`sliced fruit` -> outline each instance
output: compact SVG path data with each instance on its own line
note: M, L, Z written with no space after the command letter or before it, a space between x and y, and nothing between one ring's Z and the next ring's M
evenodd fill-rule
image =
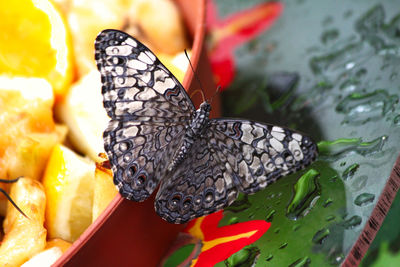
M80 152L91 157L94 161L99 160L98 154L104 152L103 137L102 139L103 132L107 126L109 119L103 106L103 100L101 92L100 74L96 69L87 74L81 80L72 86L68 94L57 108L57 115L63 122L67 124L70 130L68 137L76 149Z
M180 12L172 0L133 0L129 13L130 17L135 18L135 22L139 25L140 30L143 32L145 37L154 49L161 52L173 55L182 51L188 47L188 42L186 39L184 24Z
M73 78L73 73L71 49L71 43L67 27L58 11L49 0L16 0L12 1L0 1L0 74L4 74L28 77L38 77L47 79L53 87L56 95L61 97L66 91Z
M123 4L127 0L100 0L96 1L90 0L71 1L65 0L59 0L55 2L61 7L67 20L72 35L74 52L76 56L76 65L78 72L78 76L81 77L89 72L90 70L95 69L94 52L94 41L97 35L103 30L109 28L118 29L122 27L125 19L124 12L125 8Z
M55 238L57 239L52 239L48 241L44 250L36 254L22 265L20 266L23 267L35 267L52 266L62 255L72 244L68 242L61 239Z
M19 108L16 104L21 104L26 105L28 100L34 101L39 100L47 106L52 107L54 102L54 95L51 84L46 80L42 78L38 78L30 77L32 78L4 75L0 75L0 90L3 91L2 94L9 92L19 93L25 101L22 103L18 103L14 102L14 105L9 104L10 106L14 106L17 110ZM13 99L13 101L19 101L17 99Z
M61 239L52 239L48 241L44 250L38 253L31 258L22 265L21 266L21 267L25 267L52 266L52 264L56 262L58 258L60 258L65 251L72 245L68 242Z
M46 230L43 226L46 202L46 196L43 187L38 181L28 178L21 178L11 186L10 196L15 202L18 207L25 213L27 217L22 214L10 203L8 204L7 213L3 224L5 235L0 247L0 266L19 266L31 257L45 248L46 242Z
M55 247L59 248L62 252L63 253L72 245L71 243L64 240L58 238L54 238L49 240L48 241L46 245L46 249L52 248Z
M40 179L46 166L47 161L54 146L64 140L66 133L66 127L56 125L53 119L53 113L52 108L54 100L54 96L51 85L44 79L40 78L13 78L0 76L0 127L2 130L0 132L0 177L3 179L12 179L22 176L28 176L34 179ZM6 202L4 196L0 195L0 202L4 208ZM8 189L2 184L2 189ZM0 213L4 215L4 209Z
M94 222L97 218L104 210L108 206L112 199L116 196L118 192L113 182L113 178L111 170L104 167L100 164L96 164L95 177L94 195L93 206L93 214L92 221Z
M43 180L44 185L47 198L46 213L46 226L50 238L59 238L71 242L75 241L91 223L92 219L92 211L95 165L90 160L81 157L71 150L61 144L54 147L48 163Z
M25 176L34 177L34 179L40 179L42 176L46 166L47 161L54 146L62 141L66 135L67 130L65 126L58 126L56 125L53 133L31 133L24 138L17 140L13 157L7 157L8 161L8 176L13 178L16 177Z
M53 248L46 249L35 255L26 262L20 266L23 267L36 267L40 266L43 267L48 266L48 267L52 266L52 264L56 262L58 258L62 256L62 252L60 248L56 247L51 247Z

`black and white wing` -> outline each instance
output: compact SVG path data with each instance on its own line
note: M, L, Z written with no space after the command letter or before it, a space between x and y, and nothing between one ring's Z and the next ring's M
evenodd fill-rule
M285 128L277 126L244 120L226 119L215 119L210 122L208 134L209 146L213 148L217 155L225 165L227 171L226 177L231 176L239 191L248 194L254 193L264 188L281 177L302 169L312 163L316 158L318 151L316 144L307 136L295 131Z
M195 109L193 104L179 81L169 72L149 49L127 34L116 30L104 30L97 37L95 43L95 58L101 75L103 102L108 115L111 119L107 128L104 133L105 150L111 163L114 176L114 181L123 197L131 200L142 201L149 197L157 186L176 150L180 147L185 130L185 126L190 119Z
M215 150L210 146L208 138L202 137L196 140L187 156L186 160L170 173L162 180L161 185L156 197L155 206L156 211L161 217L169 222L176 223L184 223L192 219L209 214L228 206L237 198L238 190L232 179L227 179L225 164L218 156Z
M157 195L155 204L157 213L169 222L180 223L214 212L230 205L237 198L237 192L254 193L264 188L281 177L303 168L311 163L317 155L317 148L310 138L299 133L285 128L243 120L225 119L213 119L201 138L197 140L187 158L180 166L163 181Z

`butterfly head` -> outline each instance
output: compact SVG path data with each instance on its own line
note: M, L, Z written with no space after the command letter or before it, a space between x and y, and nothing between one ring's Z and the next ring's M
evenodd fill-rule
M196 112L195 117L192 123L192 125L200 124L198 125L201 126L197 128L205 128L204 127L209 119L209 117L211 109L211 104L207 101L205 101L201 103L199 108ZM194 127L196 128L198 127Z
M204 113L208 113L208 115L211 110L211 104L207 101L205 101L201 103L200 106L200 111L201 109Z

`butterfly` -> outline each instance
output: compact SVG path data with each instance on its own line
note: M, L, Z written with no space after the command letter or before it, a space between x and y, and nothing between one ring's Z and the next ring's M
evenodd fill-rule
M209 119L211 104L205 100L197 110L182 85L148 48L126 33L109 29L101 32L97 37L95 43L95 59L101 76L103 103L108 115L111 119L103 135L105 149L112 168L114 182L122 196L130 200L145 201L159 185L155 201L155 209L159 216L171 223L184 223L192 219L212 213L230 205L237 197L239 192L250 194L257 192L281 177L301 169L308 165L317 157L317 146L310 138L298 132L282 127L240 119L219 118Z

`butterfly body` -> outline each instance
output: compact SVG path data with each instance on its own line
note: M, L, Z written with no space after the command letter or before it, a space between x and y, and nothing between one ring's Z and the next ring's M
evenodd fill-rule
M192 120L190 124L186 128L184 140L182 145L178 151L177 155L173 159L171 163L168 168L169 171L173 171L174 168L183 162L194 143L199 136L203 133L207 126L209 121L209 117L211 105L206 101L201 104L199 109L195 112Z
M102 77L104 106L111 119L107 128L104 132L105 149L111 164L115 183L123 197L136 201L142 201L149 197L159 184L155 202L156 212L167 221L175 223L184 223L194 218L214 212L228 206L236 199L239 192L249 194L257 192L281 177L303 168L311 163L317 155L317 145L308 137L298 132L282 127L240 119L230 119L224 118L210 119L209 114L211 107L207 101L203 102L197 110L182 86L148 48L127 34L116 30L105 30L98 35L95 44L97 65Z

